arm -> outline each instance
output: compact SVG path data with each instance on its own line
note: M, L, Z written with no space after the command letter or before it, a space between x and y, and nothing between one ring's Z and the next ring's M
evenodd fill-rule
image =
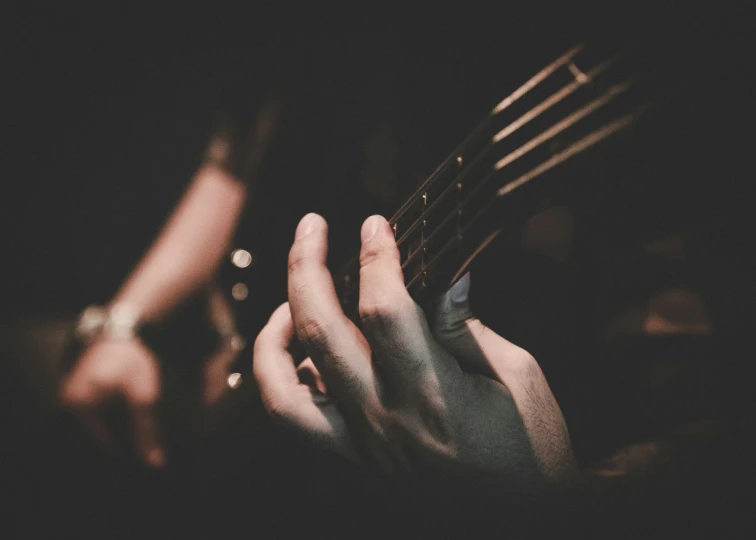
M111 304L126 304L134 308L144 321L160 320L178 304L205 284L210 279L228 248L246 197L245 186L228 173L214 165L205 165L198 172L158 237L115 296Z
M257 120L248 137L240 136L232 119L221 115L217 132L210 142L205 158L205 163L195 175L189 187L156 240L113 299L110 305L125 304L134 309L142 321L156 321L164 317L178 304L209 281L229 246L246 199L248 187L253 185L263 155L271 136L278 109L278 102L274 96L260 108Z
M108 332L97 335L94 342L88 345L62 384L61 395L63 404L73 410L89 434L106 449L117 451L111 432L103 417L103 405L113 398L122 398L130 413L134 450L144 462L155 467L161 467L167 459L161 443L155 409L161 394L160 372L154 354L129 330L132 322L155 322L166 316L191 294L208 284L229 245L247 195L247 187L240 179L250 180L254 176L272 126L273 108L269 105L262 109L251 138L251 147L240 153L235 143L241 140L224 127L211 141L204 164L197 173L158 237L110 303L111 319L122 319L120 314L127 313L126 330L118 329L119 321Z

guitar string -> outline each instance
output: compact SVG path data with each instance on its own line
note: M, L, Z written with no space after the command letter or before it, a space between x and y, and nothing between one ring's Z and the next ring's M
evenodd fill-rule
M456 216L474 197L479 191L497 172L547 141L566 130L595 111L613 100L616 96L625 91L632 85L629 81L614 86L597 98L566 117L506 156L496 162L492 170L485 175L455 208L452 213L443 220L428 237L423 239L421 243L406 260L401 267L405 268L411 262L443 227L451 217ZM404 244L397 241L399 248Z
M489 200L457 234L447 241L438 253L415 275L404 286L408 289L413 286L437 265L475 224L483 218L496 202L516 189L536 178L540 177L551 169L627 127L650 107L650 104L645 104L632 112L604 125L578 140L568 147L514 180L506 184L497 190L496 196ZM476 254L483 249L479 247L465 262L452 280L462 274L464 269L471 263ZM487 237L483 244L488 245L502 231L499 229ZM349 280L345 294L349 294L358 286L356 282ZM455 211L445 219L450 219L456 215ZM353 259L352 265L356 264L359 260ZM354 269L358 270L359 266Z
M575 81L566 85L539 104L535 106L516 120L498 132L491 140L459 173L435 199L409 227L402 231L397 243L400 247L408 238L438 206L446 197L457 189L457 185L486 157L495 144L500 142L536 118L574 93L588 82L595 81L599 75L614 64L622 55L616 55L600 64L584 75L585 79Z
M527 153L570 127L613 99L622 92L628 89L635 80L631 80L611 86L608 91L571 114L564 118L559 122L496 162L495 166L455 208L435 227L433 232L422 240L420 245L403 262L401 266L403 270L421 253L426 246L434 240L439 233L450 220L459 215L460 211L469 203L482 187L489 180L498 172ZM571 85L567 85L522 116L528 115L563 92ZM412 230L427 217L433 207L440 200L441 194L419 219L412 226ZM442 195L452 189L457 185L460 178L458 176L445 190ZM400 249L406 240L406 234L396 242ZM347 283L344 293L348 293L352 286L356 287L356 283L351 284ZM348 266L356 270L355 265L357 261L353 259ZM344 276L348 283L351 279L348 271ZM425 268L426 272L430 266L430 261ZM447 246L443 246L442 252L446 250ZM510 133L516 131L511 128ZM417 276L410 281L414 282ZM523 117L514 122L519 122ZM464 172L470 172L469 168ZM558 153L555 157L562 155ZM456 240L452 239L451 244Z
M388 222L393 225L427 190L438 179L440 174L454 159L480 132L486 128L493 114L503 110L532 89L559 68L568 63L578 53L583 49L582 45L572 49L545 68L511 95L494 108L487 118L469 135L447 159L402 206ZM541 114L584 85L587 80L591 80L613 64L626 53L621 53L604 61L586 74L578 73L584 77L576 77L576 81L570 83L530 110L495 135L493 139L498 142ZM344 292L348 294L349 290L357 286L356 280L351 280L349 270L343 274L346 285ZM449 220L459 213L455 211L443 220L434 233L441 229ZM353 258L345 268L356 270L358 266L358 258ZM455 178L453 182L446 188L445 192L457 184L459 178ZM413 229L422 222L423 216L412 225ZM465 174L470 171L469 167L459 174ZM507 164L499 160L500 168ZM426 243L430 241L432 237L427 237ZM429 212L433 209L429 207L425 212ZM472 197L468 196L466 202ZM418 249L415 254L422 251ZM438 197L433 204L438 202ZM399 241L405 241L404 237Z
M436 264L435 259L448 250L449 244L453 245L472 226L500 197L505 195L574 155L581 152L626 126L633 120L633 116L638 117L656 104L652 101L648 101L635 109L632 113L606 125L573 144L567 149L553 156L530 171L498 189L496 197L488 201L482 210L478 212L463 230L457 231L457 235L450 240L432 260L425 264L420 273L426 272ZM470 193L457 207L451 214L447 215L431 234L425 238L402 266L402 270L406 268L408 262L416 256L451 219L460 214L462 206L468 203L474 194ZM666 93L669 98L675 93L675 88L670 88ZM498 170L491 171L484 181L489 180ZM501 167L510 163L506 158L500 161ZM684 90L684 86L675 85L677 90ZM409 282L413 283L417 280L418 276L414 276ZM630 81L637 82L641 77L635 77ZM676 57L668 60L674 61Z
M587 73L582 73L570 62L574 56L583 50L584 46L580 45L556 60L494 108L490 116L470 135L466 141L485 128L495 112L503 110L537 85L562 66L567 65L577 71L576 81L567 85L500 131L494 138L500 140L519 129L521 120L523 125L542 113L538 109L542 107L545 111L575 90L568 90L569 86L580 83L582 78L583 84L578 84L575 89L579 88L591 79L592 71L599 70L599 73L622 58L630 55L631 50L636 50L637 46L625 50L606 60ZM468 166L458 174L429 207L424 210L419 218L412 223L397 241L397 245L401 248L410 236L424 221L440 202L441 198L451 193L458 184L461 177L472 169ZM454 158L461 153L460 149L467 143L463 143L459 147L415 193L412 198L403 205L401 209L389 222L392 226L396 226L396 221L416 202L426 193L428 188L439 178L434 176L443 170L446 164L453 162ZM683 50L665 59L667 64L674 64L685 51ZM635 84L642 78L638 75L627 80L626 84ZM475 158L482 157L494 146L488 145L482 149L483 155ZM421 251L420 247L428 242L423 242L410 257ZM450 217L448 215L441 223L445 225ZM520 147L509 155L513 155L524 148ZM506 157L498 163L504 166ZM557 96L563 92L566 94L561 99ZM473 189L477 191L482 182ZM555 100L553 104L547 105L551 100ZM465 200L471 199L472 192ZM615 87L619 91L621 84Z
M393 226L406 212L414 203L421 199L423 194L440 178L443 172L456 163L456 157L464 153L464 149L472 143L475 139L487 126L490 120L529 92L558 69L567 64L584 49L586 45L580 44L569 50L540 71L492 109L485 118L450 155L423 183L396 212L388 222Z
M427 264L424 269L417 273L406 285L407 290L420 279L426 276L444 257L463 237L470 228L481 220L501 197L505 196L530 181L541 176L556 166L625 128L629 125L648 108L644 106L633 112L603 126L577 141L564 150L558 153L513 181L506 184L498 190L496 196L490 199L475 215L468 224L445 244L442 248ZM488 236L484 242L487 246L501 230L498 230ZM471 263L471 257L463 264L463 269ZM462 275L463 271L459 270L454 277ZM473 256L481 251L477 249Z

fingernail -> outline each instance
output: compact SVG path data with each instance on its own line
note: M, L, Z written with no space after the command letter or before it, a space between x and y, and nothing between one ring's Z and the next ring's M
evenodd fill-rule
M369 218L364 222L361 231L361 240L363 243L371 240L375 235L381 223L384 219L380 216L375 215Z
M166 461L165 454L160 448L154 448L148 453L147 460L149 464L153 467L157 468L161 468L165 465Z
M315 230L319 222L319 215L311 213L303 217L299 223L296 230L295 235L295 240L306 236Z
M450 291L450 295L453 302L457 304L462 304L467 302L469 297L470 279L470 273L468 272L458 281L453 286Z

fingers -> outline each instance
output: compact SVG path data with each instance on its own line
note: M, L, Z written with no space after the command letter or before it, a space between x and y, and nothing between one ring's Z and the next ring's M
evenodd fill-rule
M103 417L100 408L102 397L101 393L92 388L86 389L81 385L76 371L73 376L68 378L65 383L61 394L63 405L70 409L85 431L97 445L110 455L114 455L118 452L116 442Z
M164 449L160 443L159 436L158 423L154 404L145 403L141 403L133 399L127 399L127 404L131 417L135 451L140 459L147 465L154 468L160 468L164 466L166 462L166 457Z
M375 397L375 389L369 348L364 338L343 312L339 303L330 274L326 266L327 246L327 226L323 218L315 214L308 214L299 222L289 257L289 269L288 290L291 315L296 335L322 376L326 384L348 406L359 406Z
M294 329L288 303L284 303L273 313L268 323L259 334L254 346L253 372L258 384L263 403L268 410L274 413L280 410L285 413L297 406L293 401L297 393L292 389L299 384L296 372L295 362L289 350L294 340Z
M435 344L422 311L412 299L406 289L400 263L400 256L392 230L386 220L379 216L371 216L363 225L361 233L362 243L360 258L360 292L359 309L364 331L372 349L395 388L414 392L418 384L431 375L437 376L440 367L443 371L459 369L445 354L439 354L439 347Z
M165 463L165 453L159 440L155 407L160 395L160 376L156 361L142 345L132 341L113 340L94 343L81 357L63 386L61 396L64 404L72 410L92 439L112 454L118 452L112 426L108 422L105 409L108 402L116 398L122 398L131 418L133 447L140 460L150 467L162 467Z
M297 375L300 382L313 389L315 389L323 395L327 395L327 388L321 377L319 372L310 358L308 357L297 366Z
M139 380L121 384L115 379L109 382L88 380L88 384L77 371L67 382L63 391L63 401L73 412L91 438L110 455L115 455L118 451L114 436L104 416L103 406L106 401L119 395L123 397L131 415L134 448L140 460L149 466L157 468L165 465L165 453L158 441L158 431L154 408L154 401L147 397L147 393L139 385Z
M270 320L260 333L254 345L253 371L259 387L263 404L268 412L274 419L311 439L320 446L334 451L350 458L355 458L355 453L348 435L345 420L335 401L317 390L300 383L294 358L291 352L295 340L294 327L288 302L275 311ZM315 370L314 376L319 377L313 364L307 364L308 369Z

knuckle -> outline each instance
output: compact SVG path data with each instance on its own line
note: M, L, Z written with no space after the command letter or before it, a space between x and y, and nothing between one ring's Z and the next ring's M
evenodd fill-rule
M312 258L309 247L307 244L306 240L300 240L295 242L289 253L288 262L288 270L289 274L294 274L299 272L311 264Z
M61 401L63 405L70 408L79 409L96 406L104 397L111 393L110 387L101 386L96 384L92 381L73 381L65 387L61 393Z
M329 337L330 333L327 323L311 316L306 316L301 324L297 328L297 337L307 350L322 354L329 350Z
M376 298L368 300L361 300L359 306L359 311L360 317L363 323L370 324L376 323L382 326L393 327L400 324L406 319L412 308L404 298L397 297L398 295L385 294Z
M542 377L542 372L538 363L534 357L524 349L517 347L515 351L512 353L508 362L509 370L516 374L520 378L527 381L536 379Z
M274 395L269 393L265 393L261 397L263 407L268 415L275 421L283 421L290 418L292 410L292 405L288 399L283 398L279 395Z
M372 242L363 246L360 252L360 265L364 267L380 260L384 260L392 262L399 262L399 252L395 245L388 245L377 242Z
M147 388L143 388L137 385L129 394L129 398L135 406L146 408L151 408L155 406L159 397L158 389L149 387Z
M307 258L303 256L297 254L292 253L289 257L288 262L288 274L295 274L301 271L303 267L305 267L307 263Z

